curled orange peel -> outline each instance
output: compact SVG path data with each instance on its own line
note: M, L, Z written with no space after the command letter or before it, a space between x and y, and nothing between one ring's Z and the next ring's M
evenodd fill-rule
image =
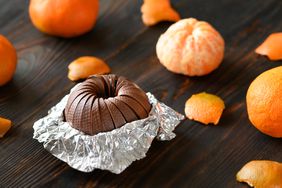
M8 131L11 127L12 123L10 120L3 118L0 117L0 138L4 137L4 136Z
M282 164L274 161L260 160L256 160L248 163L237 173L236 177L237 181L247 183L249 186L257 188L278 188L282 187Z
M270 60L282 60L282 32L277 32L279 33L274 33L268 36L264 42L257 48L255 50L256 53L258 54L267 56Z
M204 124L207 124L212 123L216 125L219 121L223 111L225 107L224 102L222 99L215 95L210 94L203 92L198 94L192 95L192 97L187 100L185 106L185 113L188 119L194 120L200 122Z
M75 81L88 78L90 75L99 74L105 74L110 72L111 71L109 66L102 60L98 58L90 56L85 56L77 59L70 63L68 67L69 69L68 77L71 81Z
M156 24L162 21L170 21L175 22L179 20L180 20L180 16L171 6L170 0L144 0L144 2L141 8L142 16L143 23L147 26L151 26Z

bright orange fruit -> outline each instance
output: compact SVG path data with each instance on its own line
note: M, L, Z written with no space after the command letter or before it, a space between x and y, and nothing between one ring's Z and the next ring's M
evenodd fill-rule
M142 16L143 23L148 26L151 26L156 24L162 21L170 21L174 22L180 20L180 15L171 7L170 0L144 0L144 2L141 8Z
M212 123L216 125L219 121L223 111L225 107L223 100L217 96L203 92L198 94L192 95L192 97L187 100L185 106L185 113L187 117L188 118L192 120L198 121L204 124L207 124Z
M13 46L4 36L0 35L0 86L2 86L4 85L11 80L15 72L17 63L17 56L15 48Z
M32 23L41 31L48 34L63 37L73 37L78 36L87 32L91 30L94 26L98 13L98 8L99 4L98 0L31 0L29 7L29 13Z
M169 70L173 72L190 76L200 76L205 75L211 72L217 68L223 60L224 54L224 41L220 34L208 23L203 21L199 21L193 18L189 18L187 19L183 19L170 26L166 32L161 35L157 43L156 49L157 55L161 63Z
M282 58L282 32L278 32L280 33L274 33L268 36L267 39L254 51L258 54L263 55L269 56L267 57L271 60L281 60Z
M249 118L253 125L259 130L263 133L273 137L282 137L282 66L274 68L264 72L255 79L251 84L247 92L246 100L247 106L247 110Z

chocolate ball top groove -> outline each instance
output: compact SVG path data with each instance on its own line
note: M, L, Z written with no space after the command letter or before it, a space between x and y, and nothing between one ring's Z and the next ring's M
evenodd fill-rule
M146 118L150 112L151 106L144 91L132 82L123 77L112 74L108 75L95 75L91 76L83 82L72 91L67 102L64 112L65 121L69 122L72 127L89 135L94 135L101 132L111 131L113 129L122 127L126 123L140 119Z

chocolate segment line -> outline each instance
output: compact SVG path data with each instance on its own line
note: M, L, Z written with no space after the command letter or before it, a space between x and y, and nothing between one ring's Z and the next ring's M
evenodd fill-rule
M79 85L70 95L65 108L64 111L65 120L70 123L72 127L90 135L94 135L101 132L111 131L112 130L120 127L129 122L141 119L146 118L150 112L151 106L145 93L142 89L132 82L125 78L111 74L109 75L93 75Z

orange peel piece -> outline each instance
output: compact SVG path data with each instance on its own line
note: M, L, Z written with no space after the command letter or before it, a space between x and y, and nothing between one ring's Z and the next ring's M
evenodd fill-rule
M213 124L217 125L219 121L223 111L225 107L224 102L222 99L215 95L202 92L203 93L196 94L191 97L186 101L185 106L185 113L188 119L194 120L202 123L205 124L213 123Z
M266 39L259 47L255 49L255 52L258 54L267 56L270 60L282 60L282 32L277 32L279 33L274 33L269 35Z
M249 186L257 188L266 188L282 187L282 164L274 161L260 160L256 160L250 162L243 166L243 168L237 173L236 177L237 181L247 183Z
M170 21L175 22L179 20L180 20L180 16L171 6L170 0L144 0L144 2L141 8L142 16L143 23L147 26L151 26L156 24L162 21Z
M106 74L110 72L111 71L109 66L102 60L98 58L90 56L85 56L77 59L70 63L68 67L69 70L68 77L71 81L76 81L81 79L85 79L91 75L98 74Z
M8 131L11 127L12 126L12 122L10 120L3 118L0 117L0 138L3 138L4 136Z

